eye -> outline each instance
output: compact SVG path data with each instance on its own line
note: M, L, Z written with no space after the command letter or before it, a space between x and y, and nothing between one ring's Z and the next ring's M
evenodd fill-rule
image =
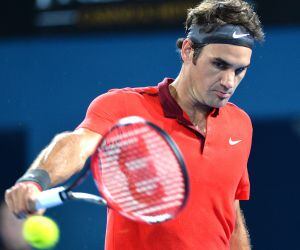
M246 70L246 67L240 67L242 68L237 68L239 69L235 70L235 74L238 75L242 73L242 72Z
M216 61L215 61L212 63L214 67L220 70L223 70L227 69L227 65L222 62Z

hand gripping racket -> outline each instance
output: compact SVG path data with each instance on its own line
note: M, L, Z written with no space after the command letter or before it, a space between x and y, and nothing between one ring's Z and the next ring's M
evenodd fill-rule
M187 172L182 155L174 142L167 133L156 125L139 117L132 116L123 118L106 133L101 140L92 158L90 167L93 175L94 180L102 197L91 194L74 192L72 190L77 184L79 179L67 187L59 187L47 190L41 193L37 199L35 205L36 209L47 208L59 205L68 200L82 200L102 205L106 205L128 218L137 221L141 221L149 223L156 223L165 221L173 218L181 211L187 201L189 185ZM82 175L86 173L86 169Z

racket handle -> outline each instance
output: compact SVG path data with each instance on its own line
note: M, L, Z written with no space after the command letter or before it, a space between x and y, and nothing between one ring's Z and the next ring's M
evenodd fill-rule
M65 191L65 188L63 187L56 187L58 188L54 188L41 192L40 194L37 198L35 202L35 210L44 209L54 207L62 204L63 203L63 199L62 199L60 194L64 191Z

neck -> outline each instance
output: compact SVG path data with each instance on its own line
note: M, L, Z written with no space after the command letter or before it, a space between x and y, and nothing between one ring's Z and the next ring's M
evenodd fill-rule
M181 73L180 73L173 83L169 85L169 89L172 96L176 101L181 108L189 117L191 121L195 126L199 124L201 122L205 121L207 116L211 109L211 107L209 107L200 103L193 99L191 93L190 95L189 83L185 80L183 78Z

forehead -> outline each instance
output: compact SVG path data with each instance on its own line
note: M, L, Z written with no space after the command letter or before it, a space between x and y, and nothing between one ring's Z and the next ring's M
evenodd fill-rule
M249 48L241 46L225 44L210 44L206 46L202 50L201 54L203 57L207 59L220 58L229 63L233 65L249 65L251 60L252 50Z

